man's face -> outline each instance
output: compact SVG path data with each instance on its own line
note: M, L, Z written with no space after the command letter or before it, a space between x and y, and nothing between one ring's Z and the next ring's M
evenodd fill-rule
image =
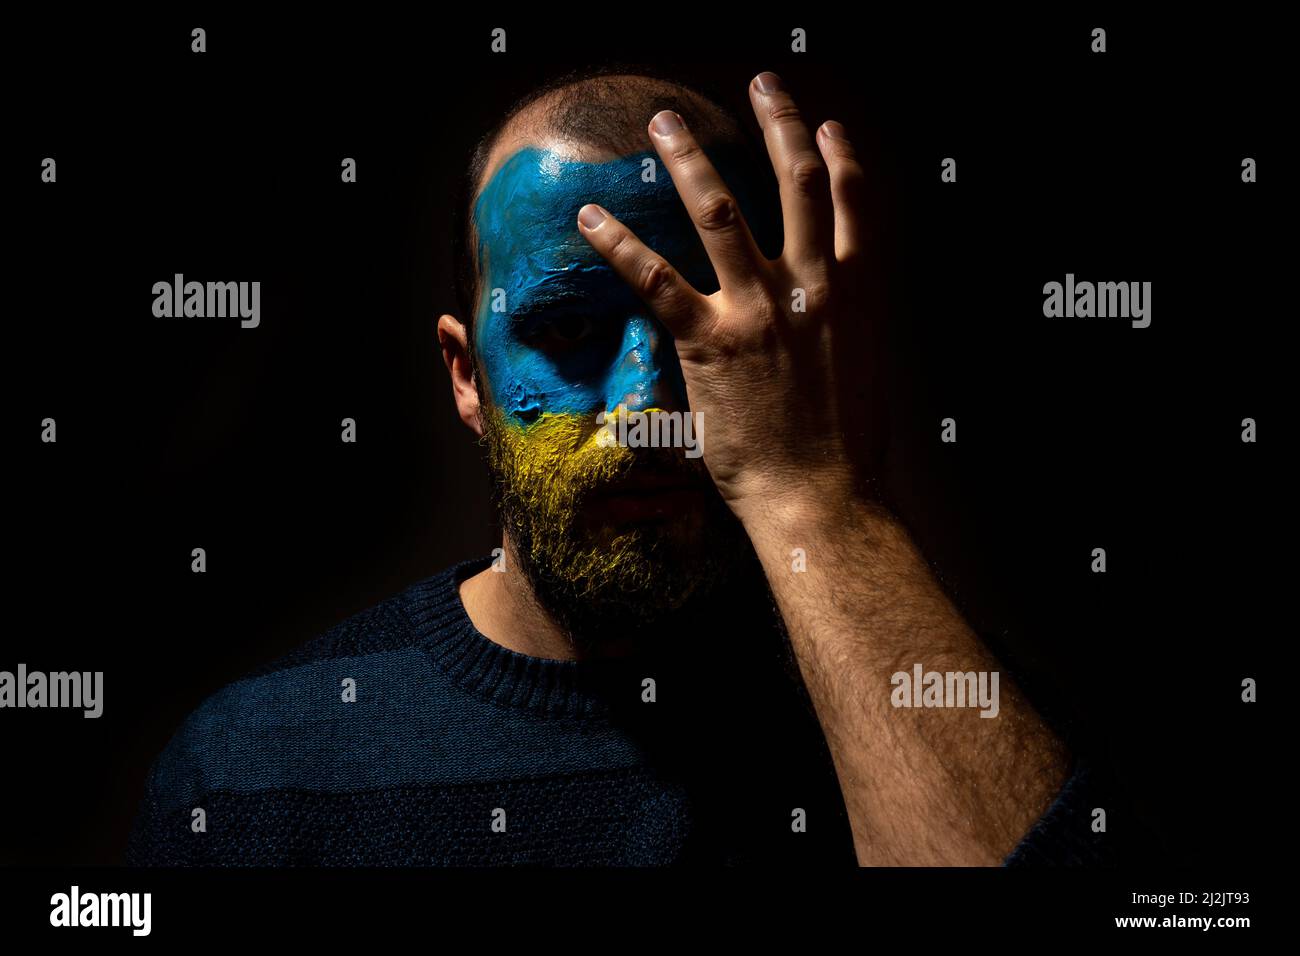
M715 585L745 539L741 529L715 491L700 458L687 458L681 448L629 448L598 441L598 414L616 409L688 411L685 388L672 337L577 230L577 211L589 201L607 208L705 295L718 288L714 271L668 175L653 152L580 162L553 148L526 146L509 154L482 187L474 210L481 281L474 335L483 404L482 421L502 517L537 596L580 641L598 642L609 630L636 626L683 605ZM715 158L726 178L725 148Z

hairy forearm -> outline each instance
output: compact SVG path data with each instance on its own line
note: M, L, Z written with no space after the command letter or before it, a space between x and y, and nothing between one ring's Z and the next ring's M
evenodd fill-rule
M1061 787L1067 771L1066 750L1005 674L999 674L997 715L982 718L978 707L895 707L890 676L902 671L910 677L918 663L927 672L996 672L999 665L938 585L920 551L900 523L881 507L851 495L762 506L758 513L742 516L773 591L836 769L853 832L858 861L863 865L997 865L1015 847ZM801 571L795 548L805 555Z

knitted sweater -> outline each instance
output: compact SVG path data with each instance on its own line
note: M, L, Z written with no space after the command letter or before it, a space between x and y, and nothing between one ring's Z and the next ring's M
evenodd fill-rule
M856 865L853 843L833 764L783 638L774 629L744 627L745 613L733 608L704 639L667 636L660 651L609 661L559 661L526 656L494 644L472 625L459 598L458 582L487 566L487 558L457 564L352 617L291 653L212 694L187 718L152 765L125 858L130 865L618 865L794 863ZM1087 764L1079 763L1052 806L1005 862L1009 864L1102 862L1104 857L1087 824L1093 801Z

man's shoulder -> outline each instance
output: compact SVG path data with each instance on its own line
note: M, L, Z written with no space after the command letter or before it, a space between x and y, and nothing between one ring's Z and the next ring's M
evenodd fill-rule
M208 695L185 717L153 764L149 786L170 802L185 802L206 791L250 789L307 782L337 761L339 752L364 753L368 737L408 709L412 700L428 699L428 665L420 647L427 624L418 619L430 596L446 591L446 576L455 572L455 566L411 583L387 597L350 615L285 654L252 669Z
M406 590L353 613L281 655L247 670L237 679L217 693L225 692L251 681L278 674L291 675L305 666L331 660L337 660L402 649L412 642L403 607Z
M203 863L267 858L268 846L253 845L264 836L315 813L338 817L336 804L388 789L456 782L473 774L455 761L458 746L476 716L435 666L428 646L436 634L457 625L455 576L473 562L463 562L421 579L350 615L291 650L209 693L179 724L151 764L125 858L135 865ZM202 818L206 840L190 838Z
M245 672L240 682L321 662L404 650L419 645L423 635L418 617L425 603L447 597L449 578L457 572L458 564L410 583L381 600L353 613L279 657Z

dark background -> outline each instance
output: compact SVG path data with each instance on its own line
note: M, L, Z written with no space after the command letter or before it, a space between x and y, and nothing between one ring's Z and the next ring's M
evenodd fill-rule
M1275 235L1283 168L1276 29L1217 22L1147 25L1109 14L1073 19L953 16L703 20L628 8L626 23L605 16L429 22L312 18L281 24L195 13L141 22L55 19L10 24L7 305L9 605L0 669L105 671L105 712L11 710L0 713L5 768L0 864L116 863L150 764L185 715L218 687L455 560L486 553L496 542L478 450L455 414L433 331L440 312L455 311L448 247L449 202L473 140L510 101L550 72L608 58L644 62L720 88L752 127L745 84L764 68L782 74L811 122L839 118L874 167L889 284L890 486L904 517L967 615L1071 710L1172 862L1247 864L1264 858L1274 774L1263 739L1282 629L1280 519L1283 365L1282 259ZM1152 281L1152 324L1043 318L1041 286L1070 272L1083 281ZM151 285L178 272L200 281L262 281L262 323L153 318ZM809 30L809 54L788 52L792 25ZM1262 703L1242 704L1240 681L1261 679ZM508 54L488 52L492 27L508 28ZM1108 29L1108 53L1089 53L1092 26ZM1257 159L1261 183L1240 182L1242 157ZM58 160L58 184L38 181L43 156ZM343 416L358 420L358 444L338 441ZM958 420L958 444L938 442L943 417ZM190 54L191 27L207 29L208 53ZM339 182L342 157L358 160L358 184ZM1259 421L1259 444L1238 440L1245 416ZM39 442L39 421L57 419L58 444ZM1108 573L1090 573L1092 548L1107 548ZM940 183L940 161L957 158L958 183ZM207 548L208 573L190 573L194 546Z

